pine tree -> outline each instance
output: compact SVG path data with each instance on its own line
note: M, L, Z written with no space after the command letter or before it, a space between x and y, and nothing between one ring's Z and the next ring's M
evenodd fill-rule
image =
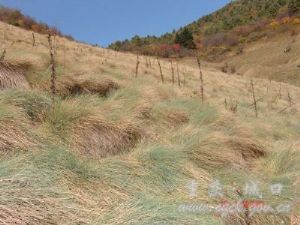
M175 38L175 43L178 44L179 44L184 47L190 49L195 49L196 46L195 45L193 35L191 31L187 28L185 28L180 32L176 33Z
M290 14L293 14L299 11L300 7L300 1L298 0L289 0L288 3L288 9Z

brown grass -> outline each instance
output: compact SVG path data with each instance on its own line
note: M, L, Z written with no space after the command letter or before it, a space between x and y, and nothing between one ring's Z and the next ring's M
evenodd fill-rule
M73 96L81 94L96 94L102 97L107 97L111 92L120 88L119 84L112 80L107 78L100 80L90 80L79 78L74 78L69 76L65 76L62 80L58 81L57 93L63 97Z
M83 216L85 212L77 205L73 208L65 209L63 200L67 195L66 191L60 199L48 194L43 192L39 189L33 189L34 183L25 178L17 179L19 178L0 179L1 189L1 195L2 199L5 199L0 206L0 224L16 224L20 225L33 224L58 224L66 218L70 221L63 224L71 224L75 223L80 224L87 224L87 220L91 223L92 212L89 213L90 219ZM80 199L80 193L77 192L74 196L76 195L77 200L83 204L83 200Z
M87 118L74 128L73 133L73 137L71 141L71 149L75 149L79 153L87 156L98 157L105 157L112 156L126 152L135 145L142 136L141 130L136 127L130 123L123 123L113 124L99 118L91 117Z
M176 126L189 122L189 118L187 113L182 111L175 111L167 113L166 117L169 122Z
M169 127L178 127L184 124L189 122L189 118L188 113L180 110L171 109L173 110L165 109L164 109L152 115L154 121L157 121L157 118L159 118L159 124Z
M265 157L266 155L266 151L262 145L248 138L232 137L231 137L224 140L224 144L230 148L234 151L235 151L240 155L241 155L243 159L247 162L257 159L261 157Z
M28 135L22 127L18 124L17 125L15 121L6 119L7 120L1 120L0 123L0 153L4 153L8 152L12 150L26 150L30 148L36 147L37 145L36 141Z
M29 89L29 84L26 79L26 72L30 65L28 63L20 62L18 63L0 62L0 90L2 90L12 88Z
M245 168L249 167L254 160L266 155L266 150L258 143L249 138L242 138L235 136L229 137L218 134L215 134L210 136L195 144L188 150L192 160L198 164L206 167L217 168L233 167L234 168Z
M140 102L140 104L136 107L134 111L135 115L136 118L140 119L144 119L144 120L152 118L151 117L151 111L153 107L151 104L144 102Z
M292 108L298 111L277 113L289 104L288 96L284 95L279 99L278 92L281 84L261 79L254 79L257 99L260 103L260 117L256 119L253 115L251 94L248 90L249 81L241 76L229 76L215 69L215 65L204 62L202 69L205 76L205 97L209 103L209 107L215 108L217 115L205 105L201 105L200 94L196 96L199 86L199 70L194 59L180 59L180 70L184 73L187 82L185 87L178 88L168 82L161 84L158 80L160 73L159 68L140 64L140 76L136 79L132 79L135 69L136 55L114 52L77 43L57 38L58 44L57 52L58 92L61 96L67 97L80 94L94 94L59 101L55 111L46 113L45 119L39 119L41 110L48 112L48 97L29 95L18 94L16 98L9 90L7 95L15 97L8 103L16 106L20 111L15 122L8 120L0 120L0 151L27 149L35 146L31 131L35 132L58 147L44 151L36 151L18 155L12 154L14 158L9 161L3 156L1 167L7 170L1 173L0 186L1 199L0 212L0 224L56 224L66 220L68 224L93 224L96 220L100 224L135 224L144 223L151 224L168 222L172 224L195 224L198 217L191 216L181 217L176 210L172 211L165 207L165 203L185 202L186 193L183 186L186 179L197 178L208 183L216 173L227 173L229 169L236 168L242 180L246 172L251 176L268 173L268 180L284 169L283 174L287 175L293 170L293 176L299 173L295 162L287 163L291 160L270 163L265 155L271 155L280 149L275 147L278 142L287 145L299 139L299 105L296 100L300 98L300 89L291 85L282 85L282 94L288 90L295 103ZM32 34L15 28L8 30L0 27L0 31L5 31L8 37L16 42L9 51L8 60L27 58L34 66L32 73L32 83L32 89L49 88L50 81L47 37L37 34L36 47L32 48ZM246 74L248 68L257 68L259 77L265 70L260 70L261 61L272 72L281 73L287 68L286 64L289 59L280 46L275 48L275 52L262 53L254 52L249 56L251 49L246 48L239 61L228 61L229 65L237 65L237 73ZM238 101L238 112L234 114L223 109L224 97ZM288 65L291 69L282 75L294 74L298 68L297 48L288 54L295 54ZM159 59L167 81L171 81L172 69L167 61ZM37 117L39 122L29 121L32 126L22 125L18 118L26 120L24 110ZM18 175L26 172L25 177L32 186L19 186L15 183ZM119 86L124 87L109 98L104 100L97 96L106 96ZM253 224L276 224L262 218ZM276 48L280 50L283 61L279 63L273 58L278 56ZM294 213L294 220L298 225L299 216L298 209ZM18 110L3 110L0 114L7 115ZM186 165L190 168L189 173L180 170ZM244 224L242 219L227 224ZM8 98L3 91L4 109ZM267 105L276 95L276 101L272 102L272 109ZM129 177L131 182L127 186L124 182ZM28 41L17 42L16 38L21 38ZM166 186L174 188L167 193ZM141 124L142 128L135 124L135 120ZM96 161L90 159L108 157ZM68 196L67 191L71 186L72 190ZM280 164L289 164L286 169ZM105 181L100 187L95 184ZM143 199L137 190L142 190ZM156 61L151 57L149 64ZM235 179L229 174L228 180ZM267 93L265 84L269 84ZM18 104L20 98L22 108Z

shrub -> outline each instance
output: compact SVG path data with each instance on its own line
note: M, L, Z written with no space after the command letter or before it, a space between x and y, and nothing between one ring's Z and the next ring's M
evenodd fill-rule
M157 46L157 54L155 54L163 57L170 57L171 55L178 54L180 52L181 48L180 44L171 44L173 45L167 44L165 44Z
M249 35L251 33L256 29L254 25L243 25L245 26L240 26L235 28L234 31L238 36L242 36L245 37Z
M51 107L51 101L48 95L44 93L35 91L26 91L14 90L10 90L6 92L5 93L2 97L7 103L10 103L18 107L20 107L24 109L24 111L30 119L36 122L40 122L44 120L46 115L49 111Z
M220 33L216 34L211 37L205 39L203 44L204 44L205 47L211 47L216 46L214 47L221 46L234 46L238 44L239 42L236 36L228 33L228 34L223 33Z
M177 33L175 37L175 43L178 44L179 44L186 48L191 49L195 49L196 46L195 45L193 35L191 31L187 28L184 28L182 31Z
M300 4L299 0L289 0L288 3L288 10L289 14L294 14L300 10Z

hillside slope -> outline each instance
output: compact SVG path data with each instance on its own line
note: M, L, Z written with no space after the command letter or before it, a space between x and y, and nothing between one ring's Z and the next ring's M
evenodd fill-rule
M249 78L253 77L269 79L300 86L300 61L298 52L300 51L300 39L298 34L291 36L286 34L282 34L275 37L265 39L258 43L254 43L244 48L243 53L238 55L232 54L228 54L219 65L227 63L229 67L234 67L236 73Z
M55 27L50 27L46 24L41 22L38 22L33 18L29 16L24 15L20 10L15 9L11 9L0 5L0 21L1 21L8 24L23 28L24 29L33 31L42 34L46 34L50 33L68 38L69 40L73 40L73 38L69 35L65 35Z
M219 58L229 51L235 50L235 47L241 49L250 42L259 42L262 38L276 35L281 32L291 33L294 32L295 27L299 27L300 20L299 18L300 2L297 0L237 0L232 1L222 8L191 23L171 33L167 33L159 37L153 36L142 37L136 36L130 40L118 41L110 45L111 49L122 51L138 52L143 54L156 55L167 57L172 56L186 56L194 54L195 49L204 59L214 60Z
M36 46L32 46L32 33L0 23L0 33L4 33L2 41L6 47L6 55L0 65L0 163L0 224L192 224L226 224L230 225L247 224L263 225L268 224L299 224L300 159L299 144L300 88L289 84L283 84L265 79L253 79L258 118L255 114L250 80L244 77L230 76L204 63L202 70L204 82L204 103L201 103L199 73L197 62L173 61L177 84L172 84L172 72L170 60L159 59L161 70L156 59L140 55L138 71L136 75L136 55L121 53L77 43L58 37L54 39L57 76L57 92L54 106L49 92L50 82L49 51L46 36L36 34ZM289 211L277 210L267 214L260 211L249 217L250 206L263 205L275 207L284 203L291 207ZM258 183L264 196L252 196L243 189L244 185L252 181ZM202 212L192 207L200 203L215 206L220 205L223 209ZM235 211L226 216L227 205L242 201L243 211ZM284 191L275 197L270 191L270 184L283 184ZM217 191L221 191L216 180L222 183L223 195L213 194L212 188L217 186ZM161 83L161 73L164 79Z
M269 0L257 1L240 0L233 1L221 9L194 22L182 28L175 32L166 34L161 37L151 37L141 38L137 36L131 40L112 44L110 47L115 50L124 51L139 52L144 54L157 55L165 57L200 57L204 60L211 62L214 67L224 72L241 75L250 78L263 78L296 85L300 86L300 72L299 68L300 64L297 52L299 52L299 36L300 28L299 9L300 5L299 1L289 0L279 0L273 1ZM196 49L189 50L179 43L175 44L176 40L187 39L189 38L188 30L193 36ZM183 31L188 32L183 36L179 36ZM184 40L191 45L191 40Z

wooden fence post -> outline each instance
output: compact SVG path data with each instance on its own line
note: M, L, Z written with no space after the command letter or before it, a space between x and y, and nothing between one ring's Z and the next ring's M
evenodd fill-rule
M54 110L55 104L56 86L56 68L54 55L53 42L52 44L51 34L49 34L48 37L49 49L50 57L51 75L51 87L50 87L52 95L52 106Z
M157 61L159 66L161 79L162 83L164 83L164 77L162 72L162 68L158 57L157 56Z
M146 68L150 67L149 66L147 57L146 55L145 60Z
M289 106L292 107L293 103L291 96L288 90L288 96Z
M139 54L137 54L136 68L135 75L136 79L138 77L139 65L140 64L139 59Z
M200 76L199 75L200 80L200 84L201 100L203 104L204 102L204 88L203 75L201 67L201 62L199 58L200 57L195 57L197 58L197 62L199 70Z
M0 57L0 61L4 61L6 54L6 48L5 48L2 53Z
M175 82L175 73L173 65L172 59L170 60L171 64L172 78L172 83L174 86Z
M36 34L32 33L32 47L34 47L36 42L35 39L35 35Z
M180 75L179 68L178 61L176 61L177 71L177 76L178 86L180 87L181 86Z
M255 93L253 81L251 78L251 85L253 100L254 108L256 117L258 117L257 107L257 103Z

